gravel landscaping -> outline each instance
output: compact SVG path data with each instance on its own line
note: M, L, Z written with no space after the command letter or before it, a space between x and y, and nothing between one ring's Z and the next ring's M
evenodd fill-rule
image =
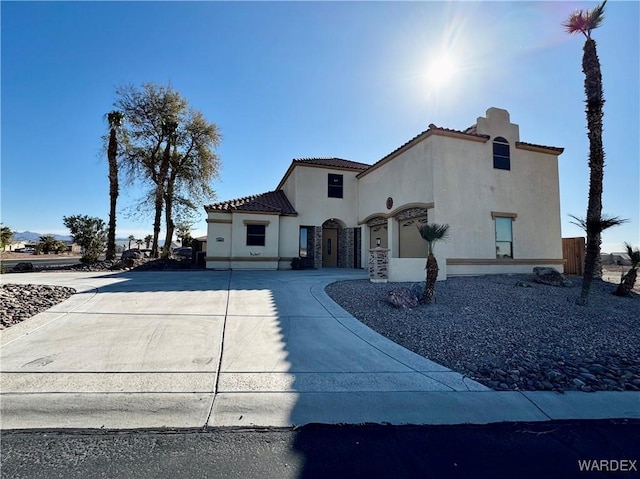
M416 288L417 284L372 283L367 280L337 282L327 286L326 293L359 320L374 330L420 355L461 373L495 390L612 391L640 391L640 295L622 298L612 295L615 284L598 280L593 282L588 307L582 307L575 304L580 292L581 278L571 278L572 287L557 287L533 283L533 275L498 275L481 277L454 277L436 285L436 304L419 306L413 309L395 309L386 300L390 291L402 287Z
M37 285L2 284L0 290L0 330L4 329L20 322L48 309L72 296L76 291L72 288L56 286Z

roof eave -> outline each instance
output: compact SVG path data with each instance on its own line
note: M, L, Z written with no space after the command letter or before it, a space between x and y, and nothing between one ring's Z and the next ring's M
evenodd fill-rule
M516 142L515 144L516 148L530 151L549 154L559 156L564 152L564 148L560 147L554 147L550 146L538 145L522 142Z
M437 127L428 129L415 137L377 162L366 170L355 176L360 178L389 162L417 144L433 135L449 137L472 141L481 142L486 143L489 139L489 135L479 135L438 128Z

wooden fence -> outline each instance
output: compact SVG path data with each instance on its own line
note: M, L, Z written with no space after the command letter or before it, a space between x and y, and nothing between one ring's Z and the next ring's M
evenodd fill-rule
M574 237L572 238L562 238L562 242L563 258L565 262L564 267L564 273L567 274L582 275L585 255L585 237Z

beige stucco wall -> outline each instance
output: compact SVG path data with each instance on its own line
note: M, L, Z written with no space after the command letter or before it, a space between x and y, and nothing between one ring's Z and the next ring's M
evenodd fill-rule
M333 218L341 220L348 227L356 226L358 222L358 182L356 178L357 172L346 170L322 168L301 165L297 165L283 187L298 214L297 219L298 225L320 226L327 220ZM328 180L328 174L334 174L343 175L343 198L329 198L327 190ZM294 198L289 197L287 189L298 192ZM288 185L291 181L295 182L295 187Z
M208 235L206 264L207 268L220 269L278 269L279 229L280 215L245 213L236 212L232 214L228 213L208 213ZM265 229L265 246L246 246L246 226L247 222L268 222ZM216 240L221 237L223 241Z
M358 209L359 221L362 222L373 215L391 213L413 203L433 203L432 166L432 161L430 149L430 138L427 138L370 173L362 176L359 180L359 188ZM394 200L390 211L386 206L386 200L390 197Z
M228 213L213 213L209 212L207 216L207 238L206 261L206 267L212 269L229 269L231 266L228 259L231 255L232 236L231 229L232 214ZM218 242L218 237L222 240Z
M434 198L432 178L433 174L433 164L430 144L432 137L428 137L369 173L359 178L359 221L363 222L374 216L388 216L387 235L387 246L390 250L390 258L399 258L399 244L398 223L392 216L397 212L411 206L426 205L432 203ZM415 280L415 271L419 269L416 262L408 258L402 258L410 261L396 261L390 268L390 274L398 281L404 281ZM362 265L368 264L368 247L370 239L369 227L363 227L363 238L365 247L362 248ZM390 196L393 200L393 206L388 210L386 202Z
M281 269L290 269L291 258L297 257L299 253L299 228L301 225L298 217L284 216L280 218L280 233L279 256L281 259L279 267ZM311 225L302 225L305 226L313 226Z
M481 143L457 140L445 137L434 137L434 165L435 207L429 222L447 223L451 225L451 239L448 244L437 245L446 258L476 258L495 259L495 224L491 212L517 214L512 226L514 259L562 259L557 156L524 150L515 147L515 142L511 142L511 170L493 169L492 141Z
M232 236L237 239L232 243L231 253L232 259L231 269L277 269L278 263L279 225L280 216L273 214L233 213ZM268 222L265 229L265 246L250 246L246 245L246 228L247 223L257 223L261 223Z
M534 151L529 147L515 147L519 139L519 126L510 122L509 115L505 110L490 108L486 117L477 118L477 134L490 135L490 140L440 132L436 132L373 171L360 177L359 217L361 222L377 214L391 214L408 204L417 202L432 203L428 216L429 223L447 223L451 226L449 242L436 244L435 252L441 269L439 279L446 278L446 274L483 274L517 272L530 272L533 266L551 265L562 272L562 255L559 195L558 156L549 152ZM390 279L397 281L419 280L424 272L424 264L420 271L419 260L399 258L398 224L391 216L388 221L388 233L390 253ZM513 223L513 261L495 261L495 226L492 211L517 215ZM504 137L510 144L511 170L493 169L493 137ZM460 260L477 259L492 260L481 264L446 264L449 258ZM385 205L387 196L394 199L393 210L387 211ZM369 236L367 231L362 238L369 242ZM363 254L363 265L369 258Z

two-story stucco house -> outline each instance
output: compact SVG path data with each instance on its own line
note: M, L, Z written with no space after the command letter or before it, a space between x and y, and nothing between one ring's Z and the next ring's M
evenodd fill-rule
M208 229L206 266L215 269L289 269L293 258L300 258L303 266L316 268L331 267L358 268L368 265L370 249L378 247L389 250L388 273L390 281L411 281L424 279L426 245L416 226L426 222L450 224L450 240L436 246L441 279L454 275L530 272L533 266L550 266L563 271L560 221L558 157L564 149L521 142L518 125L511 123L508 111L491 107L473 126L463 131L432 126L372 165L335 158L294 159L274 191L206 206Z

